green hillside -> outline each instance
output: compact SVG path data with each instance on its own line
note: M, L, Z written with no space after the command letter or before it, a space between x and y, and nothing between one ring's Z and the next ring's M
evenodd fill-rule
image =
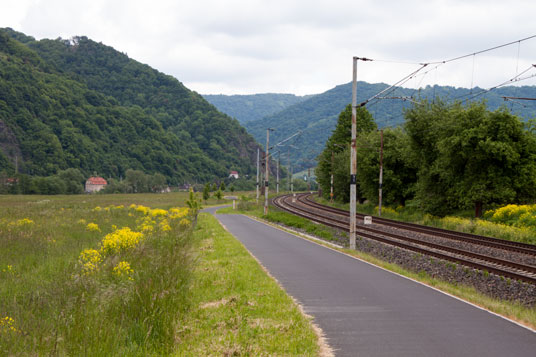
M15 169L31 175L48 176L68 168L78 168L86 175L97 173L106 177L123 178L127 169L137 169L149 174L162 173L170 183L205 181L218 177L227 177L229 170L236 170L244 174L253 172L257 145L254 140L237 121L219 112L199 95L189 90L177 80L136 61L110 47L92 41L85 37L77 37L72 40L37 40L9 29L0 29L0 172L14 173Z
M279 112L292 105L303 101L312 96L298 96L291 94L285 94L267 93L265 94L243 95L202 95L206 100L212 104L222 112L237 119L242 124L252 121L261 119L265 117Z
M297 158L297 170L316 165L315 160L323 149L326 141L336 126L337 118L341 112L351 101L351 82L336 87L323 93L291 106L276 114L254 121L245 124L248 131L261 143L265 140L266 127L276 128L271 137L271 141L276 142L299 130L304 131L294 144L298 149L291 155ZM524 106L514 102L505 102L501 96L528 97L536 98L536 86L516 87L510 86L501 88L474 98L474 101L486 100L487 105L490 110L494 110L505 104L514 113L520 116L525 120L536 117L536 102L524 102ZM464 101L483 90L479 88L469 89L444 86L427 87L419 90L404 88L398 88L387 97L441 98L448 102L457 101ZM404 122L404 110L409 108L412 104L408 101L397 99L384 99L366 106L375 119L378 127L397 126ZM364 82L358 82L357 91L358 103L362 102L389 86L385 84L371 84Z

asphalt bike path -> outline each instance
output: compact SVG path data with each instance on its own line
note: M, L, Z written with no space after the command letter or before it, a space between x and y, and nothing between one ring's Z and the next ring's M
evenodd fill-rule
M324 247L243 215L225 215L215 214L216 218L240 241L302 306L305 312L314 317L314 321L323 331L336 356L487 356L536 356L536 333L500 317L418 283L328 248ZM218 207L205 209L213 214Z

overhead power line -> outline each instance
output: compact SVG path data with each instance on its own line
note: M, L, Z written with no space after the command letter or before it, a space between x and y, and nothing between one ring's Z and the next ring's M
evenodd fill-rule
M371 61L397 63L414 64L422 66L392 85L384 89L363 102L358 105L360 106L364 106L374 100L387 99L387 96L395 91L400 86L418 75L423 77L433 70L435 70L441 65L473 56L473 58L477 55L515 44L518 44L518 56L520 51L519 47L522 42L535 38L536 38L536 34L531 36L507 43L464 55L440 61L426 62L411 62L377 59L373 59L362 57L354 57L358 60L363 61ZM475 94L471 93L461 96L462 97L471 96L468 100L473 99L483 94L508 84L517 82L536 77L536 75L522 77L520 76L536 66L532 64L529 68L516 75L516 76L504 82ZM429 65L435 65L434 68L428 70L423 73L418 73L420 72ZM474 59L473 61L473 72L474 70ZM384 95L383 98L379 96ZM376 104L375 102L370 105Z
M471 56L475 56L484 53L515 44L520 44L520 43L531 39L536 38L536 34L528 37L507 43L492 47L482 50L464 55L444 60L438 61L423 62L411 61L405 61L382 59L374 59L362 57L357 57L358 60L363 61L370 61L392 63L422 65L444 64L466 58Z
M536 38L536 34L528 37L515 41L500 45L489 48L472 53L456 57L446 60L442 61L430 62L427 64L442 64L451 62L472 56L495 50L500 48L509 46L518 43L532 39L532 38Z

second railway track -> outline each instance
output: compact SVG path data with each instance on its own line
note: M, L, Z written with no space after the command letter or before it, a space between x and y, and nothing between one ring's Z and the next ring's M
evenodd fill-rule
M374 228L364 225L357 225L357 235L363 237L374 240L418 253L427 255L513 279L536 284L536 265L532 262L536 261L536 247L516 242L504 241L489 237L485 237L412 224L375 217L372 219L376 223ZM308 194L298 194L294 199L291 195L279 196L273 200L274 205L289 212L332 227L348 231L349 212L321 205L311 200ZM483 254L471 250L470 248L478 245L485 247L492 254ZM423 235L429 236L433 239L446 240L447 244L424 239ZM468 247L461 248L452 246L448 240L455 241ZM531 264L524 263L527 259ZM362 218L363 214L357 217ZM506 254L506 258L502 256Z

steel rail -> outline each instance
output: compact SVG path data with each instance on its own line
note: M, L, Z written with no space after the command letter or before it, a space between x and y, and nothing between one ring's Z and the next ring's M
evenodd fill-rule
M462 250L422 241L366 227L359 227L359 235L371 239L423 254L454 262L477 269L486 271L514 279L536 284L536 267L529 266ZM333 227L347 231L349 231L348 222L324 216L296 206L285 201L292 197L286 195L277 197L273 200L273 204L278 207L299 216ZM470 258L489 263L484 264L459 257L461 256ZM438 252L438 250L448 252L458 256L454 256ZM496 265L516 270L517 271L504 270ZM411 244L416 244L430 248L417 247ZM389 237L396 240L381 237L377 235Z
M529 255L536 256L536 246L529 244L518 242L503 240L496 238L449 230L393 220L375 216L371 216L374 223L426 234L474 244L486 246ZM296 198L303 203L327 211L344 216L349 216L349 211L327 206L320 204L312 200L310 194L302 194ZM367 215L358 213L357 217L362 219Z

